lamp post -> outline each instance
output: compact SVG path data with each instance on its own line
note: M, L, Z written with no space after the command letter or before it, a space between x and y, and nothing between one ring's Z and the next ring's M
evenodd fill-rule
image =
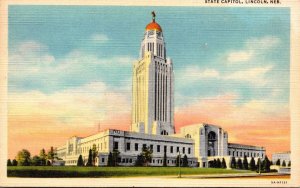
M179 162L178 160L179 164L179 176L177 177L181 178L181 155L179 150L178 154L179 158Z

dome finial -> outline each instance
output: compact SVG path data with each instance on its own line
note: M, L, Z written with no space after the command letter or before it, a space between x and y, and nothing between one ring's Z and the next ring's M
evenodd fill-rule
M155 22L155 19L156 15L154 11L151 12L152 16L152 21Z

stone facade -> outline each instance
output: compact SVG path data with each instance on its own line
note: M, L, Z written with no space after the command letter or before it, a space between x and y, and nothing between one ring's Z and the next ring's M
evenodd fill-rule
M163 33L161 28L154 20L147 25L141 45L140 52L140 59L134 63L133 68L132 95L133 99L132 104L132 120L131 131L149 134L155 134L170 135L175 133L173 118L174 118L174 101L173 70L172 60L166 57L166 51Z
M189 163L189 166L197 166L197 158L194 157L194 140L172 136L160 135L151 135L140 133L110 129L100 133L84 138L73 137L68 140L65 146L57 148L57 153L59 157L66 161L65 165L76 165L79 154L83 156L84 163L87 163L89 150L95 145L99 153L95 163L99 166L106 166L108 161L108 154L116 148L120 153L118 161L118 165L123 166L130 166L134 165L137 157L142 151L142 147L149 147L153 151L150 166L162 166L164 154L166 152L168 166L175 166L178 153L180 152L182 156L187 155Z
M84 162L87 163L89 151L95 145L99 155L96 159L96 166L106 166L108 161L108 154L116 148L120 153L118 161L118 165L123 166L132 166L134 165L138 155L142 152L142 147L149 147L153 152L150 166L162 166L163 162L164 152L166 152L168 166L175 166L178 153L182 156L187 155L189 163L189 166L209 167L209 161L219 158L220 159L224 158L228 167L233 156L237 159L246 156L249 162L252 156L257 162L258 158L264 159L265 155L265 148L261 147L238 144L232 144L228 143L228 133L218 126L209 124L198 124L182 127L180 133L171 135L157 135L118 130L110 129L85 138L71 137L64 146L57 148L58 157L62 158L65 162L65 165L76 165L79 155L82 155Z

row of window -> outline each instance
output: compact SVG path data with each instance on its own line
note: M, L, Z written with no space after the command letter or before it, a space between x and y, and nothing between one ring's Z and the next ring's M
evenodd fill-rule
M151 51L154 52L154 43L147 43L147 51Z
M78 153L82 154L83 153L88 153L91 148L92 150L93 145L91 146L81 147L78 149ZM108 143L104 142L104 146L103 148L103 143L97 144L96 143L96 148L98 151L102 151L104 147L105 150L107 148L107 144Z
M261 156L260 155L259 153L251 152L244 152L240 151L242 152L236 151L230 151L229 149L229 155L231 155L235 157L245 157L243 156L249 157L263 157L264 155L262 152Z
M172 69L171 65L169 69L169 65L166 64L166 63L158 61L155 61L155 72L161 73L163 75L168 74L170 70L170 73Z
M118 163L132 163L135 161L131 158L118 158ZM149 162L154 164L156 163L157 164L163 164L163 160L161 159L153 159ZM176 164L176 160L167 160L167 164ZM105 163L105 158L101 158L101 162L104 163ZM193 164L195 163L195 161L191 161L188 163Z
M168 113L167 106L168 88L168 76L157 72L156 70L155 73L155 89L154 96L155 100L154 113L154 120L165 121L167 121L167 111ZM159 63L155 62L155 67L159 66L158 65L158 64Z
M159 57L163 57L164 52L163 45L157 43L157 54Z
M66 164L77 164L77 160L68 160L70 161L66 161Z
M136 110L135 116L136 120L135 122L143 121L144 117L144 112L145 108L143 108L143 102L142 102L145 97L145 86L144 88L145 81L144 76L138 76L137 79L137 83L136 87L137 93L136 91L137 96L135 104L135 112Z
M157 56L164 58L162 57L165 57L165 51L162 44L158 44L158 43L156 44ZM147 43L147 51L150 52L150 51L154 53L154 44L152 41L151 43ZM143 50L141 51L144 51L144 47L142 47ZM144 55L145 54L142 54L142 58Z
M177 153L180 152L180 148L178 145L177 147L171 146L169 148L169 152L172 153L174 153L175 148ZM131 146L132 144L129 142L127 142L126 145L126 150L129 151L132 149ZM119 149L119 142L117 141L115 141L113 147L113 149ZM139 143L135 143L134 146L134 151L139 151ZM156 145L156 152L161 152L161 145ZM166 146L163 147L163 152L168 152L168 147ZM182 147L182 151L181 151L184 155L186 152L186 147ZM152 144L149 145L150 149L150 150L154 151L154 145ZM189 146L187 149L187 154L191 154L191 149ZM147 146L147 144L142 144L142 148L146 148Z

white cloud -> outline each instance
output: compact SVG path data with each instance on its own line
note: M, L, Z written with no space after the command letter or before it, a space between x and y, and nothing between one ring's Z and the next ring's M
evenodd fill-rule
M18 116L29 117L35 117L36 119L40 119L46 117L59 124L65 124L69 126L83 127L86 126L94 126L96 121L108 121L113 120L115 116L121 116L125 114L129 116L130 112L130 98L117 88L108 87L104 82L93 82L82 86L71 88L66 90L50 94L46 94L39 91L15 92L10 92L8 102L9 116L20 117Z
M259 85L261 86L266 84L267 82L267 80L265 78L266 73L267 73L272 70L272 66L267 66L263 67L257 67L251 68L244 70L237 71L229 74L222 77L225 80L231 80L242 81L246 81L255 85Z
M103 34L100 34L96 33L92 35L91 35L90 39L95 42L102 43L104 43L108 41L109 39L107 35Z
M251 38L246 41L245 45L246 49L253 50L264 50L262 51L268 50L272 48L277 46L280 42L280 39L278 37L272 36L263 36L265 37L257 38Z
M12 49L9 53L9 67L11 71L17 73L15 74L19 75L23 73L27 75L30 74L39 72L41 67L47 67L52 65L55 61L55 57L50 54L49 55L48 47L42 44L35 41L25 41L12 48Z
M195 81L207 79L214 79L219 78L220 75L218 71L214 69L202 69L198 66L187 66L183 71L179 72L179 74L178 76L182 78L185 78L186 81Z
M107 58L100 57L95 54L88 52L84 52L78 49L72 51L60 58L56 58L48 51L48 47L36 41L25 41L11 48L9 56L9 79L12 84L11 86L16 88L26 86L25 81L35 89L41 89L42 91L60 88L61 89L66 86L82 84L97 80L103 81L106 77L107 84L113 84L120 83L125 77L130 77L131 73L130 69L134 58L129 56L114 56ZM110 78L114 83L107 82ZM119 71L128 70L120 74Z
M198 66L190 66L186 68L181 72L179 72L178 77L179 77L185 80L185 84L187 82L193 82L203 80L213 79L237 81L242 82L247 82L257 86L262 86L268 83L266 79L266 74L271 71L273 67L271 66L257 67L249 68L241 70L229 72L225 72L221 74L218 70L212 69L202 69Z
M227 61L230 63L244 62L248 61L252 58L253 54L253 52L251 51L235 51L230 53L229 53L227 57Z
M249 63L255 58L259 55L265 55L265 53L269 50L275 47L280 43L280 39L278 37L270 36L263 36L265 37L257 38L251 38L245 41L243 49L235 50L228 52L226 55L227 62L230 64L235 64L242 63L244 64Z

